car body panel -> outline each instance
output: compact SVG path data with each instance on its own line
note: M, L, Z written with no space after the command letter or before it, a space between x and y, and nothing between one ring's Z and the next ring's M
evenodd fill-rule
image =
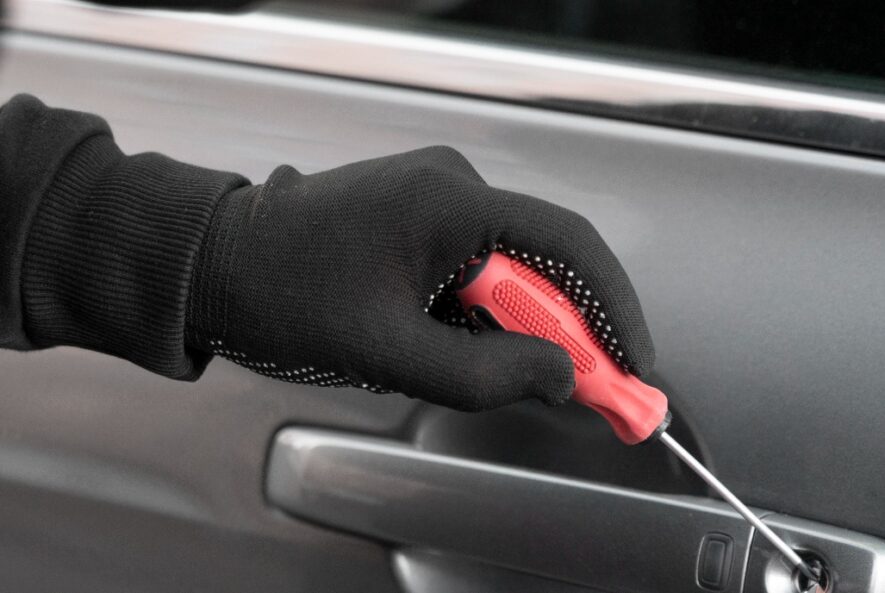
M745 502L770 510L885 537L885 447L880 446L885 405L878 367L885 355L885 163L876 160L348 80L20 33L7 33L0 85L1 99L30 91L51 105L96 112L107 118L125 152L155 150L198 165L241 172L260 183L278 164L291 163L306 174L356 160L437 144L451 145L465 154L489 183L551 200L589 217L621 260L640 296L659 356L652 381L663 387L706 462ZM78 583L66 590L112 589L125 582L128 590L241 590L251 583L263 590L398 590L387 546L289 518L266 504L263 487L265 458L273 435L283 425L307 425L415 441L428 433L432 417L470 423L489 418L436 410L403 397L277 383L217 359L198 383L176 383L100 354L61 348L35 353L0 352L0 533L4 533L0 568L13 582ZM591 413L575 409L593 431L604 425ZM547 418L541 405L525 404L533 417ZM446 445L431 437L427 447Z

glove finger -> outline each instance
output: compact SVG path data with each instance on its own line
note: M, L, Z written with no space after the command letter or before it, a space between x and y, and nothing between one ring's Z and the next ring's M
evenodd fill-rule
M529 260L541 270L560 279L560 285L576 298L578 304L586 308L592 327L613 357L634 374L641 376L653 367L655 355L654 348L637 295L623 267L591 223L575 212L532 197L494 189L506 207L499 242L509 255Z
M387 383L406 395L464 411L477 411L491 409L525 399L536 398L548 405L556 405L568 399L574 390L574 372L571 360L567 353L557 345L538 338L507 332L489 331L476 334L444 325L425 315L414 321L419 326L409 331L409 346L407 352L381 364L389 371L393 371Z

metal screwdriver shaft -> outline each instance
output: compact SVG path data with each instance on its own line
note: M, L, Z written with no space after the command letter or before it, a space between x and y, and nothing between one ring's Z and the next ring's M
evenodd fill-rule
M490 252L470 260L463 266L455 283L456 294L464 310L480 319L488 318L490 327L536 336L556 343L569 354L574 364L575 387L571 397L577 402L597 410L603 409L618 438L631 445L646 441L669 423L667 398L661 391L624 372L622 365L610 356L613 346L605 348L601 338L594 336L585 312L578 307L576 296L536 270L542 267L542 258L538 256L534 265L527 254L523 254L524 262L509 258L502 253ZM817 583L818 579L802 558L757 517L697 460L666 433L662 432L659 438L681 459L695 471L793 563L810 582ZM568 271L562 278L573 278L573 272ZM601 319L596 321L596 326L603 326ZM606 324L606 331L613 331Z
M698 460L666 432L662 432L659 438L668 448L690 467L708 484L712 487L736 510L750 523L764 535L780 552L785 555L803 575L812 582L817 582L818 578L797 553L765 524Z

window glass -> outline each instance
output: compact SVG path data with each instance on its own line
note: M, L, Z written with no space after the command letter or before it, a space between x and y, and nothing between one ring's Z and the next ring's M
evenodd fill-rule
M751 74L875 92L885 91L885 3L833 2L829 0L377 0L289 0L284 4L301 13L485 40L497 40L549 49L564 49L602 55Z

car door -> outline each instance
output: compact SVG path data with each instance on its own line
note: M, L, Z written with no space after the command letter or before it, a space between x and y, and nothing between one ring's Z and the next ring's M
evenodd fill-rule
M99 8L71 0L13 0L7 17L0 100L29 91L51 105L96 112L107 118L126 152L159 151L181 160L263 179L281 162L311 172L366 158L442 143L461 150L490 184L542 197L582 213L593 222L625 266L641 298L659 357L650 381L670 395L673 433L794 547L826 563L832 591L885 591L884 401L878 367L885 356L885 199L885 108L876 93L704 67L557 45L549 37L502 40L484 29L418 18L452 9L458 2L429 3L416 17L352 7L344 15L305 5L277 4L226 15ZM482 415L454 412L395 395L279 383L217 358L197 383L172 382L114 358L66 347L32 353L0 352L0 589L7 591L364 591L422 593L442 591L780 592L796 591L789 568L755 532L659 444L625 448L596 414L573 403L553 410L531 401Z

